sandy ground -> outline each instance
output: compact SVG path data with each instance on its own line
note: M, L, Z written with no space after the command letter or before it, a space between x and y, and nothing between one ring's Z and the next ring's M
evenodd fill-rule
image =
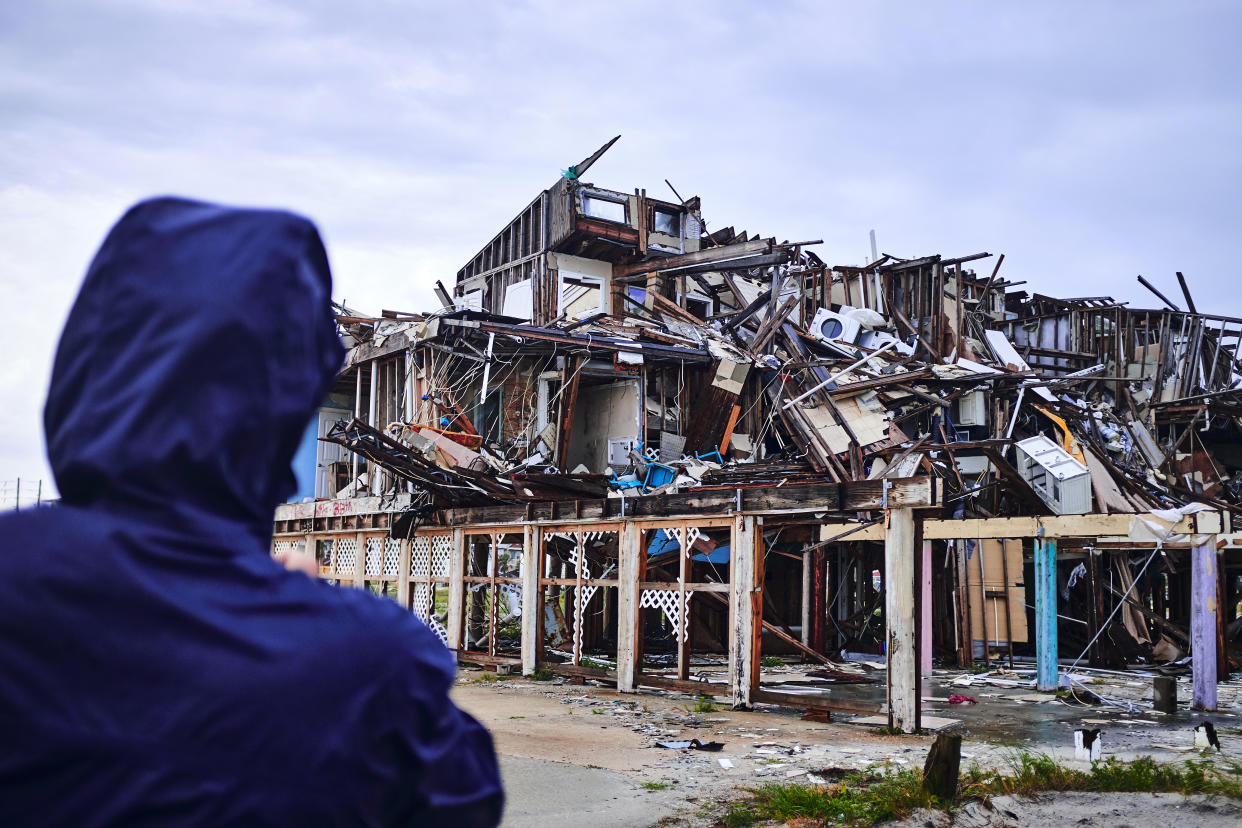
M922 762L930 738L881 736L856 726L801 721L794 712L691 711L697 700L681 694L620 694L606 688L543 684L518 680L482 684L459 683L453 698L492 731L501 760L508 796L505 825L514 828L547 824L555 816L586 818L592 826L702 826L714 824L725 804L744 796L744 788L767 782L806 781L808 773L827 767L861 767L886 760L902 765ZM719 753L659 748L656 741L695 739L725 743Z
M693 712L698 701L686 694L659 692L620 694L604 687L511 680L479 684L480 671L464 668L453 698L491 730L501 757L508 795L505 826L542 826L566 818L596 826L709 826L716 822L728 802L744 797L746 788L770 782L814 782L818 771L830 768L861 769L873 764L921 768L932 737L882 735L853 716L829 723L800 720L799 711L779 708ZM1126 758L1155 752L1163 762L1191 758L1193 717L1183 713L1157 727L1149 714L1066 709L1063 705L1006 699L983 687L973 689L981 704L947 709L941 698L948 690L927 688L928 714L956 718L952 728L964 734L963 762L1003 767L1018 749L1047 753L1070 765L1089 766L1072 759L1072 730L1083 721L1106 716L1106 754ZM1190 799L1178 796L1073 794L1041 797L1033 801L997 798L994 810L976 802L950 817L936 812L905 822L908 826L1061 825L1238 825L1242 815L1236 803ZM693 739L725 743L719 753L660 748L656 742ZM1242 754L1242 740L1228 714L1217 719L1227 732L1226 754Z
M1136 828L1168 828L1175 825L1198 828L1233 828L1242 823L1242 806L1224 798L1188 797L1172 794L1108 794L1063 793L1032 798L998 797L987 803L973 802L951 816L942 812L920 812L905 820L889 824L895 828L1020 828L1063 828L1069 826L1120 828L1127 825Z

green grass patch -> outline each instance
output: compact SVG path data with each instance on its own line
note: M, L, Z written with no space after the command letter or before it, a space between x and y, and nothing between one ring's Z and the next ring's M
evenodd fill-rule
M708 713L717 712L719 708L713 701L710 696L702 695L695 703L688 705L684 705L684 709L692 713Z
M877 735L886 736L893 736L910 735L901 728L884 726L885 727L880 727L872 728L872 732Z
M590 668L606 670L610 668L608 664L588 657L582 657L580 660L580 666Z
M544 668L539 668L530 673L530 680L544 682L553 680L555 676L554 672L550 669Z
M669 789L672 785L670 783L658 781L650 781L641 783L640 787L649 791L660 791Z
M920 808L951 810L967 800L984 800L997 795L1031 795L1046 792L1071 791L1122 793L1152 792L1217 795L1242 800L1242 764L1233 759L1190 759L1179 763L1161 764L1147 756L1128 762L1110 759L1094 763L1089 770L1065 767L1046 755L1016 754L1007 770L985 771L974 765L961 773L958 798L943 803L922 789L922 769L871 768L842 775L832 784L817 786L801 784L771 784L749 789L750 798L730 805L720 822L728 828L738 828L768 821L821 820L827 824L861 826L906 817Z
M765 656L761 658L761 667L770 668L774 668L785 667L785 662L781 658L774 656Z
M1051 791L1122 792L1142 792L1220 795L1242 800L1242 764L1233 759L1188 759L1178 763L1160 764L1151 757L1140 757L1127 763L1111 758L1093 763L1089 771L1062 766L1049 756L1024 754L1016 755L1010 763L1010 772L982 772L973 766L961 776L960 796L1015 794L1022 795Z

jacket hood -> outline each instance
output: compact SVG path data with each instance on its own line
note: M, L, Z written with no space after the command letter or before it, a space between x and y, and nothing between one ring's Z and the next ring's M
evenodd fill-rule
M55 358L44 418L49 458L63 502L71 505L163 510L243 521L270 534L273 509L296 489L290 463L307 422L323 398L344 357L330 309L331 279L326 253L315 226L305 218L282 211L232 208L174 198L159 198L136 204L112 229L91 264L65 326Z

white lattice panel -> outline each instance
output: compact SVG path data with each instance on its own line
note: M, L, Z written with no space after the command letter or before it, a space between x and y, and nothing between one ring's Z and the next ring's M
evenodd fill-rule
M372 537L366 539L366 556L364 570L364 574L368 577L377 577L381 575L382 567L382 555L384 538Z
M438 622L435 618L432 618L426 622L431 630L436 634L445 645L447 648L448 644L447 631L445 627Z
M425 536L420 536L411 540L411 569L410 574L413 579L425 580L430 574L431 550L431 539Z
M575 546L570 557L570 563L574 570L575 576L580 575L583 580L587 580L591 579L591 575L589 561L585 557L580 547Z
M384 538L383 553L382 574L385 576L390 576L394 577L398 576L400 571L401 541L397 539L389 538Z
M277 540L273 542L272 555L275 556L288 553L293 551L297 542L289 540Z
M354 537L340 537L335 540L336 560L336 574L347 578L352 577L357 561L357 543Z
M439 623L434 614L434 593L430 584L423 583L413 585L412 594L412 611L421 620L447 645L447 631L443 625Z
M431 577L448 577L453 548L452 535L432 535L430 562Z
M657 608L662 610L669 618L672 623L675 636L678 641L684 641L687 632L688 622L688 612L682 612L679 590L653 589L641 590L640 599L640 608ZM687 610L693 591L688 589L685 593L686 610Z

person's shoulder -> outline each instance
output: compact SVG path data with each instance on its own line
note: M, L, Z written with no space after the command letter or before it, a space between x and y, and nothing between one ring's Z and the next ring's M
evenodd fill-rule
M326 584L317 584L325 601L345 632L346 646L352 641L361 647L386 653L387 657L402 660L430 661L451 671L455 668L452 656L437 635L417 617L390 599L372 594L368 590L345 586L333 587Z
M36 554L45 554L51 545L69 548L87 538L97 540L101 529L106 533L106 528L84 519L81 510L72 507L56 506L45 506L0 514L0 548L7 553L26 551Z

